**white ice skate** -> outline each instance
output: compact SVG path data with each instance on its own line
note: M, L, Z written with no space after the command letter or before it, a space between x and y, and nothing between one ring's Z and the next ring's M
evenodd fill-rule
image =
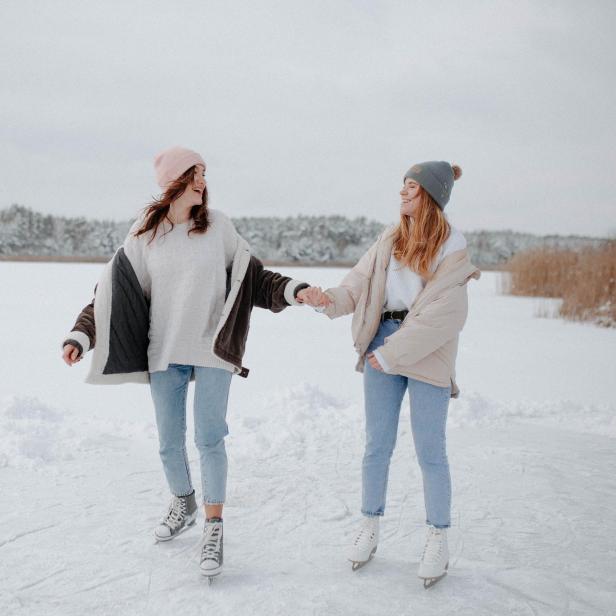
M349 552L348 560L351 561L353 571L357 570L372 559L377 549L379 534L379 517L375 516L373 517L364 517L356 535L355 536Z
M447 574L449 556L446 529L429 526L427 532L426 542L419 566L418 577L424 580L424 588L427 589L433 586Z

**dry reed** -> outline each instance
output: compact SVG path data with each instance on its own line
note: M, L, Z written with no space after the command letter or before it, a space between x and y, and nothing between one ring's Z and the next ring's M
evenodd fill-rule
M569 250L542 249L519 253L508 262L506 269L510 274L506 290L509 294L540 297L563 298L559 310L559 315L570 320L591 321L607 327L616 327L616 240L608 240L598 249L586 249L578 252Z

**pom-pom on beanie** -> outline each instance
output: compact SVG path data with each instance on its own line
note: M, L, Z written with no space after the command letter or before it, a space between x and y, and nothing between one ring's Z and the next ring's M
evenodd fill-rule
M413 165L405 174L404 179L408 178L416 181L425 189L436 202L442 211L450 198L454 181L458 179L462 174L462 169L457 165L453 165L444 161L429 161Z

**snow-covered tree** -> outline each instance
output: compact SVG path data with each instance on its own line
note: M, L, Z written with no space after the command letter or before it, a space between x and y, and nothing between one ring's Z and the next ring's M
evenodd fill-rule
M282 218L268 217L248 217L233 219L237 230L249 243L254 254L263 260L293 264L353 265L379 235L385 225L362 217L351 219L341 216L299 216ZM0 211L0 256L36 256L108 259L122 243L132 221L93 220L81 217L69 218L42 214L17 204ZM478 231L465 233L473 261L480 267L499 267L519 251L541 247L579 249L599 246L604 240L574 236L549 236L543 237L509 231Z

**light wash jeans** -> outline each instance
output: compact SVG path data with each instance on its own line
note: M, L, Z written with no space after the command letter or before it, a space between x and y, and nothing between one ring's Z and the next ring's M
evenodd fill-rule
M427 523L440 528L450 527L451 483L446 448L446 421L451 391L449 387L440 387L399 375L388 374L374 369L366 359L364 370L364 381L366 442L362 468L362 513L368 517L384 515L390 461L396 442L400 410L404 394L408 388L411 410L411 424L416 453L423 477L423 486ZM385 337L390 336L398 330L401 322L397 320L388 320L381 323L378 332L369 346L368 353L382 345Z
M186 450L186 403L187 391L191 375L194 369L195 379L194 410L195 442L200 456L202 495L204 504L221 504L225 502L227 473L227 460L224 438L228 433L226 418L228 397L232 373L219 368L174 364L170 364L166 370L150 373L150 387L155 409L159 438L159 451L167 481L172 494L179 496L190 494L193 490L189 465Z

